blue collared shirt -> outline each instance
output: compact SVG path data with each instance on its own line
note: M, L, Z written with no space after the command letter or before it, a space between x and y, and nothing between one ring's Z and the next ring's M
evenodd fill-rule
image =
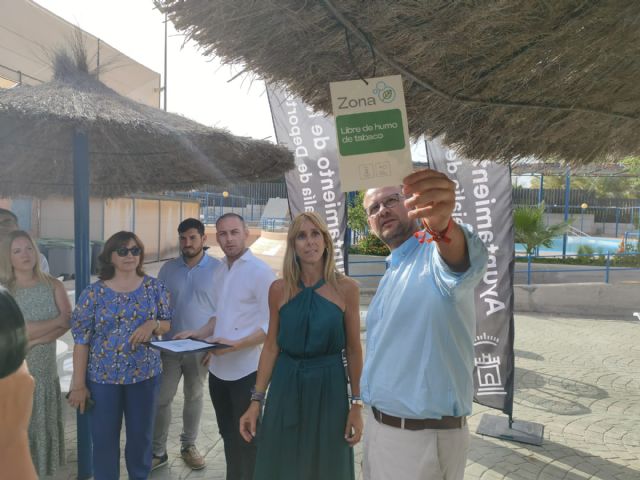
M367 341L366 358L361 382L363 401L388 414L406 418L436 418L469 415L472 410L475 320L474 289L486 270L487 252L482 240L463 227L467 242L470 266L463 274L451 270L440 256L434 243L421 244L413 236L392 252L388 259L388 268L369 307L367 318Z
M216 315L216 306L214 300L214 271L223 263L205 253L201 260L191 268L186 264L182 256L164 263L157 277L164 282L171 295L171 304L173 312L173 317L170 331L163 336L164 339L171 339L176 333L186 330L198 329L208 322L211 317Z

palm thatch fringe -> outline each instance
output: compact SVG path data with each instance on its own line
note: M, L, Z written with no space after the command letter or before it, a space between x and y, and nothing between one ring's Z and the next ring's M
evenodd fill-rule
M73 192L72 148L73 131L79 129L88 133L89 145L91 194L95 196L112 197L141 192L149 193L171 190L187 190L203 185L226 186L277 178L293 167L292 153L270 142L235 136L224 130L211 128L175 114L170 114L123 97L96 80L76 54L72 55L62 52L55 57L55 76L51 82L36 86L22 86L0 92L0 194L5 196L28 195L43 197L53 194L69 195Z
M640 81L640 3L634 0L481 1L467 2L404 0L320 0L313 2L301 0L156 0L156 4L169 15L176 28L201 45L206 54L216 54L229 63L239 63L266 80L286 87L318 110L331 112L329 82L399 73L403 74L410 132L414 136L440 137L467 157L508 161L532 156L581 164L640 153Z

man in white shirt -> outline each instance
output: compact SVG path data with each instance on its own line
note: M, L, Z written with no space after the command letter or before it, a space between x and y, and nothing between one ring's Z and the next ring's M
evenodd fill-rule
M11 211L0 207L0 242L7 235L12 232L20 229L18 223L18 219L16 215ZM41 271L45 273L49 273L49 265L46 257L40 252L40 267Z
M172 339L176 332L198 329L207 323L216 313L215 303L213 297L215 286L213 278L215 270L220 267L222 262L206 254L205 248L206 239L205 226L196 218L187 218L178 225L179 240L181 256L164 263L157 277L164 282L170 293L170 298L173 314L170 331L162 337L166 340ZM180 436L181 446L181 457L192 470L199 470L205 467L205 461L195 445L198 433L203 403L203 386L208 368L202 362L204 353L171 354L162 352L163 372L159 392L154 428L152 470L168 463L167 444L168 431L171 420L171 405L177 390L181 377L184 377L183 386L184 398L182 432Z
M216 316L211 318L207 324L198 330L183 332L173 338L192 337L227 344L230 348L215 350L209 362L209 388L220 432L223 439L227 468L226 480L252 480L255 462L256 446L245 442L239 434L239 419L249 406L252 388L255 384L258 363L262 344L266 337L269 318L268 293L275 276L270 267L252 254L246 245L248 230L242 217L236 214L229 213L220 217L216 223L216 238L225 255L222 266L214 272Z

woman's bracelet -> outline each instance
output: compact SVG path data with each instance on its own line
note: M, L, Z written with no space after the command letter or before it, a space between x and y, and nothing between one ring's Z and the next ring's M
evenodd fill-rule
M256 391L255 387L254 386L251 390L251 394L250 401L257 401L262 404L264 401L266 397L266 392L262 392Z

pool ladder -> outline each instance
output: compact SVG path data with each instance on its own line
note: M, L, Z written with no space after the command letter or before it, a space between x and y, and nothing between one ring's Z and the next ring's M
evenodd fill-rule
M588 234L579 229L572 226L568 226L567 233L570 235L581 237L590 237L592 236Z

